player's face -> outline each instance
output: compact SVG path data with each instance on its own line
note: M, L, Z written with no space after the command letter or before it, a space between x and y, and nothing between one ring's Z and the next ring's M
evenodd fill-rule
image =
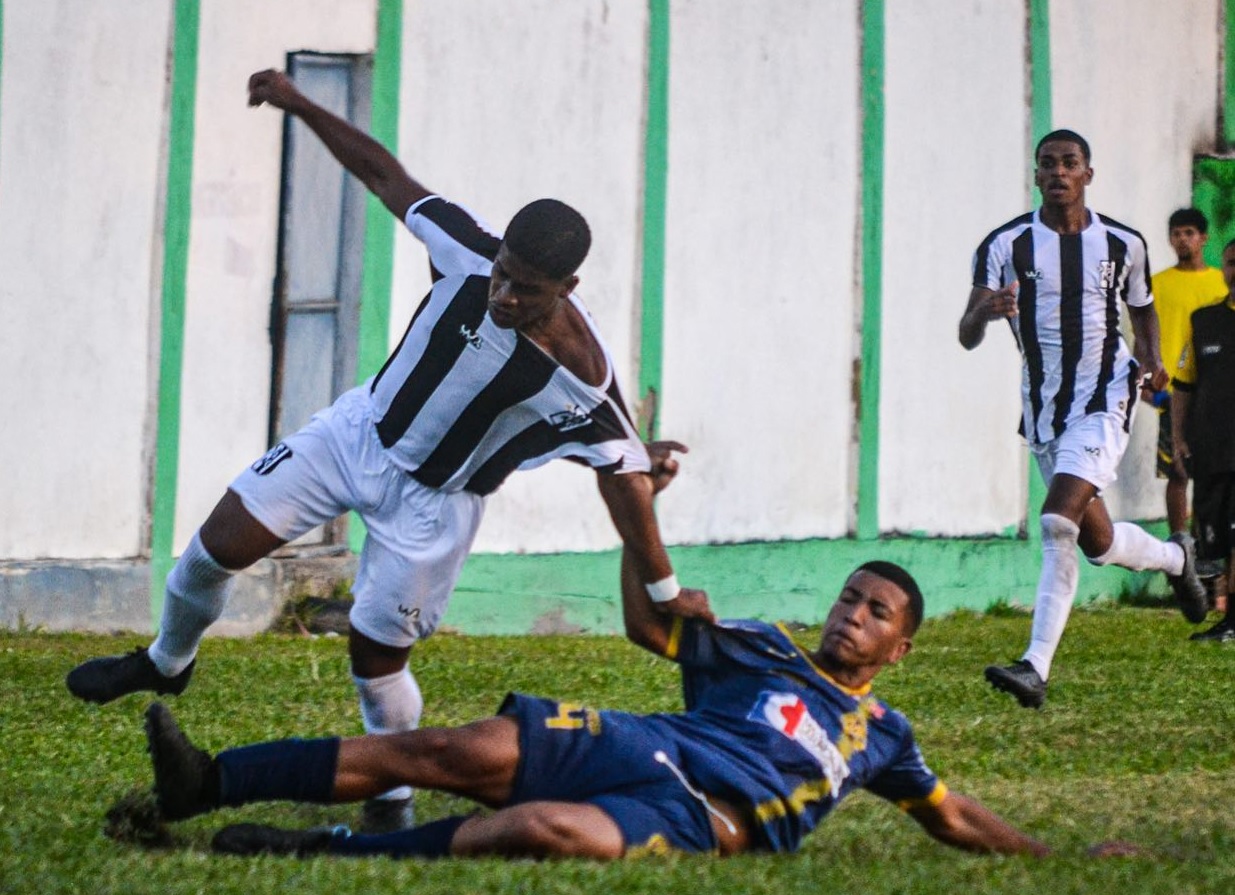
M1175 252L1180 263L1190 263L1200 256L1207 240L1207 235L1200 232L1195 226L1186 225L1178 227L1171 227L1169 231L1169 240L1172 248Z
M909 598L902 589L890 581L869 571L858 571L847 580L840 595L830 611L824 627L821 653L837 666L850 668L869 667L877 668L899 660L910 649L910 639L907 635L909 610Z
M499 248L493 264L490 281L488 304L490 317L497 326L506 329L513 328L522 329L533 325L552 313L569 294L578 280L574 275L563 280L547 276L509 251L503 243Z
M1051 141L1042 145L1038 152L1035 173L1035 183L1041 192L1044 204L1059 207L1083 204L1086 186L1091 182L1093 173L1078 145L1069 141Z
M1224 250L1222 257L1222 273L1229 292L1235 293L1235 247L1231 247Z

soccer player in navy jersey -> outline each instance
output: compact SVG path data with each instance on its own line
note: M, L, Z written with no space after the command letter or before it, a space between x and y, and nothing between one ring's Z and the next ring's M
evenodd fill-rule
M820 645L810 653L797 646L783 627L750 620L717 623L670 616L648 599L628 551L623 556L622 595L627 634L633 642L681 665L685 712L636 715L510 693L495 716L469 725L345 739L281 740L226 750L213 757L189 741L164 705L155 702L146 713L146 729L161 816L175 821L227 806L274 799L327 803L363 799L399 784L433 788L468 797L494 810L438 820L413 829L377 836L350 833L346 828L290 830L254 824L225 826L213 839L214 850L234 854L328 854L409 857L473 856L617 858L672 851L728 855L746 851L790 852L842 798L862 787L906 810L932 837L957 848L985 852L1045 854L1048 847L1019 831L978 803L947 789L925 764L906 719L870 694L871 682L882 668L906 656L923 613L922 595L910 574L890 562L869 562L850 575L826 620Z
M676 469L676 442L658 442L650 455L624 406L611 356L574 290L591 241L588 226L578 211L555 199L536 200L519 211L501 236L490 232L467 211L426 189L378 142L305 97L285 74L267 69L249 80L249 104L277 107L305 123L335 157L428 247L435 283L379 374L344 395L239 475L193 538L169 576L159 634L147 650L87 661L70 672L65 683L76 697L101 704L134 691L181 694L189 682L202 634L224 609L234 574L309 530L352 509L367 525L350 614L349 655L366 731L383 732L416 728L424 701L407 665L411 645L435 631L481 520L486 499L510 473L562 457L593 468L601 496L647 595L672 614L711 618L704 592L679 586L661 538L647 481L667 468ZM407 793L371 805L375 813L407 817Z
M1045 702L1048 677L1078 586L1078 545L1090 563L1165 572L1187 619L1199 623L1207 613L1207 598L1196 573L1194 540L1181 531L1162 542L1133 523L1112 522L1101 493L1116 481L1116 470L1126 448L1139 386L1162 390L1169 377L1160 360L1158 323L1149 283L1147 251L1141 234L1086 207L1085 192L1093 176L1089 143L1073 130L1056 130L1043 137L1035 150L1035 182L1042 195L1042 206L995 229L982 242L974 256L973 287L958 329L959 341L969 351L979 345L990 322L1007 319L1023 357L1021 428L1048 488L1040 515L1043 561L1034 607L1030 643L1022 658L1006 666L989 665L984 674L993 687L1013 695L1022 706L1038 708ZM1130 352L1119 328L1120 304L1127 308L1136 342Z

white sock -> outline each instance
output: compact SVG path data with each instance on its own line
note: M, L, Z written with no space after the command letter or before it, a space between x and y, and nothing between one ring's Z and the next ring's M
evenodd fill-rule
M1113 537L1109 549L1101 556L1088 559L1094 565L1115 564L1134 571L1160 570L1171 576L1182 574L1185 559L1183 548L1172 542L1159 540L1133 523L1118 522L1113 524Z
M1053 656L1061 640L1072 606L1078 586L1079 565L1077 554L1078 526L1070 520L1057 514L1043 513L1040 518L1042 537L1043 561L1033 614L1030 644L1023 658L1030 662L1044 681L1048 678Z
M234 573L218 564L202 545L199 533L195 533L167 579L160 629L155 641L148 649L148 655L163 676L175 677L194 660L204 631L222 614L228 598Z
M401 671L380 678L362 678L352 675L357 689L364 726L367 733L389 733L417 729L423 708L423 698L418 684L406 665ZM412 796L412 787L401 786L382 794L378 798L394 800L406 800Z

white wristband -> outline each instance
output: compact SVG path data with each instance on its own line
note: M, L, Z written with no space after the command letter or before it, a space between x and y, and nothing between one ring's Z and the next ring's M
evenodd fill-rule
M662 603L674 600L679 594L681 589L675 574L671 575L661 580L651 583L645 583L645 588L651 600L656 603Z

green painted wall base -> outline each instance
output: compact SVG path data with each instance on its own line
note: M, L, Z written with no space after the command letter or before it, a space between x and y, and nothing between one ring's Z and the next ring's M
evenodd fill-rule
M864 561L878 558L900 563L913 573L924 590L928 616L962 609L983 610L1000 601L1032 607L1040 565L1040 545L1023 539L942 540L905 538L873 541L829 540L678 547L670 550L679 579L685 584L706 589L721 617L747 617L815 623L821 621L849 573ZM619 553L537 555L474 555L468 560L445 620L445 625L469 634L581 632L612 633L620 630L618 591ZM1167 592L1166 582L1160 574L1134 573L1118 568L1098 568L1082 562L1078 602L1136 592ZM1161 537L1167 532L1160 522L1145 527Z

